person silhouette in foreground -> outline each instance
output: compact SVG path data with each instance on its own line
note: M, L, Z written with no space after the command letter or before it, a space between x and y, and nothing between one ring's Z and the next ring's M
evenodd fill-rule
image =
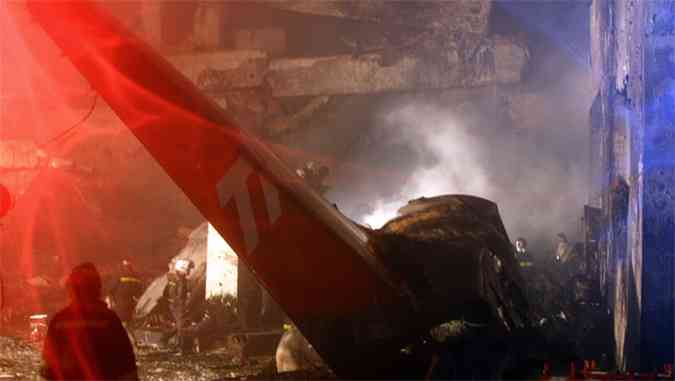
M118 316L105 305L101 298L101 278L93 263L83 263L73 269L66 282L70 304L55 315L49 324L43 350L44 366L41 373L44 378L52 380L138 380L138 376L133 348Z

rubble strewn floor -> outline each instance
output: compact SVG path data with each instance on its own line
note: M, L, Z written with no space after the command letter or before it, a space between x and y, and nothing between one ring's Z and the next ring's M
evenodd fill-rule
M40 353L37 347L33 346L18 338L10 337L0 336L0 380L9 380L18 379L25 380L39 380Z
M208 352L181 356L171 352L164 351L144 350L137 350L137 362L141 379L150 381L181 380L193 380L197 381L227 378L243 378L260 373L265 361L256 361L244 366L240 366L238 358L225 349L220 349Z
M192 355L180 356L167 351L144 349L137 350L137 362L141 379L150 381L189 380L196 380L241 379L254 378L264 372L264 367L271 365L272 358L259 358L251 360L246 366L240 366L239 360L230 348L225 347L211 351ZM0 380L40 380L39 373L40 363L40 345L31 343L21 338L6 336L0 336Z
M242 366L241 359L242 348L240 341L227 338L216 342L212 349L189 355L178 355L173 351L147 346L136 348L136 357L141 380L155 381L186 380L303 380L335 379L335 375L325 368L277 374L274 357L252 357ZM570 362L588 359L597 360L602 370L608 367L607 358L603 359L602 353L608 353L606 348L607 338L611 333L611 325L604 310L591 304L580 304L561 317L552 318L532 332L533 336L525 336L516 340L528 340L528 344L522 346L514 341L514 348L519 348L524 359L537 360L528 365L527 374L538 374L545 359L550 361L550 369L555 376L568 374ZM41 362L40 355L41 343L28 340L26 330L17 329L0 334L0 380L40 380L39 373ZM455 358L458 353L477 353L481 356L482 350L472 352L463 340L449 342L448 352L458 362L465 355ZM450 335L466 335L456 329ZM457 371L451 364L459 365L453 361L449 362L450 370ZM478 339L475 332L466 336ZM537 336L541 340L529 341Z

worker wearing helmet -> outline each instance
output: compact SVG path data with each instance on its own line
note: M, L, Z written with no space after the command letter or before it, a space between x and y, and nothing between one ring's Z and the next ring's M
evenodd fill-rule
M564 264L568 262L571 258L573 256L572 247L569 242L567 236L563 233L557 233L557 244L555 250L555 262L558 264Z
M132 321L136 304L143 292L143 285L141 280L137 274L130 261L125 259L121 262L118 276L109 292L110 305L113 310L118 316L129 333L135 345L136 340L132 330L129 325Z
M531 256L528 250L527 242L524 238L520 237L516 239L514 244L515 248L515 255L520 267L524 271L528 271L534 264Z

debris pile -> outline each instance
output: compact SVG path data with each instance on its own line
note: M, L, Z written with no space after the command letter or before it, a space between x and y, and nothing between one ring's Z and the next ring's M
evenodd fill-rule
M39 379L39 367L36 365L40 363L40 356L39 352L36 348L17 338L0 336L0 379Z
M216 350L185 356L178 356L174 353L168 351L141 349L136 349L136 356L140 379L150 381L193 381L227 379L291 379L284 375L278 375L275 370L273 358L258 358L242 364L238 356L239 352L235 343L225 343ZM0 380L42 380L39 374L41 361L40 344L30 345L20 338L0 336ZM293 379L317 379L316 375L331 374L325 369L305 373L312 376L300 376L303 372L295 372Z

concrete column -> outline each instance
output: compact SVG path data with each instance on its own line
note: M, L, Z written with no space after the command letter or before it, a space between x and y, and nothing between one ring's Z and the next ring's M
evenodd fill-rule
M483 87L498 84L513 84L520 81L529 56L527 48L518 42L496 36L491 40L485 40L480 49L484 54L476 54L472 60L461 58L469 54L468 48L449 48L443 52L443 60L437 60L412 54L402 53L394 62L387 62L382 53L365 54L357 57L347 55L270 59L268 54L262 51L212 51L194 54L181 54L169 56L169 60L189 79L207 93L225 93L233 90L266 86L274 97L338 95L434 89Z

